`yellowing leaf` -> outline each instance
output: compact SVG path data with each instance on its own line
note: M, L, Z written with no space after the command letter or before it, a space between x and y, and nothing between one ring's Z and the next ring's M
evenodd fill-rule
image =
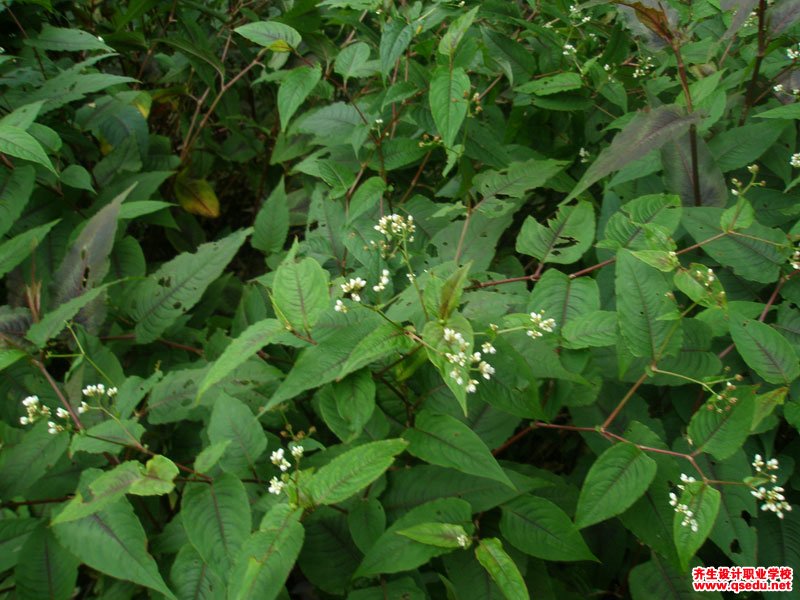
M214 190L208 182L204 179L191 179L184 172L176 177L174 188L175 194L180 204L187 212L198 215L211 218L217 218L219 215L219 201Z

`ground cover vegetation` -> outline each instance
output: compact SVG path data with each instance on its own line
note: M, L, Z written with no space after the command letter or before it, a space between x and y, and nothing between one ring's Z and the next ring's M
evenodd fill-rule
M0 501L0 598L284 599L689 598L692 570L702 566L800 566L800 516L791 507L799 487L800 372L800 151L796 141L800 110L800 4L795 0L647 0L626 2L365 0L4 0L0 5Z

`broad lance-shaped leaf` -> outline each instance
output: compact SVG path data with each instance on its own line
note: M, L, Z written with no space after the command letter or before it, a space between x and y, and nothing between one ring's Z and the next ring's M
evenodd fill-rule
M0 277L4 276L18 265L30 255L59 221L60 220L56 220L49 223L33 228L18 235L11 239L0 244Z
M459 498L438 498L407 511L393 523L372 545L368 550L354 577L368 577L384 573L396 573L414 569L428 562L431 558L449 553L452 549L421 543L398 533L423 523L446 523L460 525L469 531L472 509L469 503Z
M513 484L493 456L483 440L466 425L452 416L441 414L434 414L426 409L417 414L413 428L405 431L403 435L409 443L409 453L431 464L452 468L470 474L492 479L513 488Z
M768 325L759 321L744 318L736 313L732 313L730 321L731 336L738 352L747 364L761 377L768 382L778 384L791 384L800 374L800 365L797 354L788 340L776 330Z
M666 235L672 235L679 226L682 212L681 205L681 199L678 195L664 194L649 194L628 202L620 207L620 210L613 214L606 224L604 231L605 239L597 245L610 249L627 248L633 250L647 249L651 247L647 235L654 230L662 232Z
M312 67L304 66L296 67L289 72L280 83L277 96L277 102L281 125L281 132L285 130L291 118L321 79L321 68L318 64Z
M496 538L483 538L475 549L475 556L490 575L507 600L526 600L530 598L526 585L518 568L512 559L505 551L500 540Z
M187 537L205 563L223 579L227 580L228 574L235 558L251 531L251 516L250 505L244 485L236 476L224 474L214 478L213 483L186 486L182 502L181 519Z
M421 523L395 533L402 535L420 543L445 548L454 548L465 547L462 540L466 539L469 540L469 535L462 525L447 523Z
M444 67L438 67L434 73L431 80L429 95L430 104L432 115L445 147L451 148L466 116L468 105L468 95L470 88L470 81L468 76L462 68L458 67L451 69Z
M664 169L667 189L679 193L683 204L687 206L695 206L694 189L694 170L693 166L690 139L688 134L664 146L661 151L661 159ZM728 189L722 171L715 161L714 156L703 139L697 138L697 154L700 198L702 206L723 206L727 203Z
M303 511L299 509L294 509L287 504L277 504L264 517L257 532L253 533L245 542L236 559L230 574L228 600L274 600L281 592L298 556L304 540L304 530L300 522Z
M178 473L178 469L173 462L161 455L156 455L147 462L146 467L135 461L127 461L100 475L89 484L87 493L77 492L75 496L52 520L53 524L71 522L95 514L121 498L128 493L135 495L162 495L170 492L174 487L174 479Z
M226 600L226 590L224 582L209 566L198 553L191 544L186 544L179 551L171 568L170 577L173 587L179 600Z
M36 163L44 167L53 174L57 174L49 158L38 140L21 128L12 125L0 124L0 152L9 156L18 158Z
M406 24L400 19L394 19L382 28L381 39L379 49L381 72L384 79L394 67L396 62L405 51L413 37L413 28L411 24Z
M544 225L532 217L527 217L517 238L516 245L517 251L534 257L542 263L570 264L579 260L593 242L595 233L595 220L593 207L589 202L580 201L562 205L555 216Z
M0 173L0 236L4 236L12 227L24 210L33 191L35 182L35 168L29 165L19 165L12 171L7 169ZM0 251L0 258L4 253ZM5 273L0 272L0 277Z
M19 559L15 572L16 594L20 598L59 600L67 600L73 596L78 573L78 560L56 540L50 528L42 524L27 538L19 553Z
M19 443L4 449L0 456L0 497L5 498L21 496L53 467L64 453L69 442L69 436L65 433L54 435L49 434L46 420L40 420L26 432Z
M276 271L272 287L272 299L275 310L281 320L296 331L310 334L312 328L329 305L328 286L329 275L314 258L308 257L295 261L295 255L297 244L292 249Z
M244 229L230 235L217 242L202 244L195 253L183 253L165 264L135 288L131 302L131 315L137 322L135 330L139 343L148 343L154 341L181 315L193 307L199 300L205 290L214 280L218 278L250 233L252 229Z
M408 444L404 439L389 439L365 444L352 449L338 456L315 473L308 486L308 492L315 504L335 504L349 498L373 482L389 468L394 461L395 456L403 452Z
M234 31L249 40L264 47L265 48L274 52L288 52L298 47L302 39L299 33L293 28L280 22L272 21L260 21L237 27Z
M113 282L89 290L59 306L46 314L42 320L32 325L27 333L26 338L40 348L45 346L47 341L59 335L66 325L72 319L85 307L105 293L107 288L117 282Z
M555 319L556 323L554 330L557 333L561 332L563 327L581 316L600 309L600 295L597 283L593 278L571 278L557 269L548 269L534 287L527 305L527 311L533 311Z
M259 350L268 344L279 333L285 331L283 325L276 319L265 319L251 325L229 344L207 372L199 386L198 393L198 399L212 386L222 380L251 357Z
M204 179L195 179L188 177L188 170L181 173L175 178L174 187L175 195L183 209L190 213L209 218L215 218L219 216L220 212L220 206L218 198L215 191L209 182Z
M550 179L561 171L568 163L564 161L531 159L527 161L511 163L506 169L499 171L490 170L482 172L474 177L473 182L484 199L502 196L521 198L529 191L542 186Z
M108 272L109 264L108 258L112 249L117 229L117 222L121 205L137 184L133 184L118 195L108 204L101 209L89 220L72 245L53 276L53 285L56 305L61 305L93 288L103 280Z
M682 224L696 242L703 243L702 250L719 263L732 268L735 274L749 280L764 283L772 283L778 279L781 268L787 261L790 253L786 243L786 234L780 230L767 227L756 222L744 230L725 233L720 226L725 209L709 207L693 207L683 209ZM706 243L710 238L720 238Z
M644 112L639 112L614 138L611 144L602 151L585 173L567 199L575 198L600 179L624 166L686 133L691 125L698 123L699 118L697 114L684 115L681 108L671 105L666 105Z
M500 530L505 538L515 547L531 556L553 561L597 560L586 544L576 526L565 512L554 503L546 499L531 495L524 495L516 498L502 506L502 514L500 522Z
M223 470L239 474L251 471L255 466L256 462L267 447L267 441L263 428L252 412L250 408L240 400L223 392L218 392L215 396L214 403L207 431L209 439L212 444L230 441L220 461Z
M588 472L581 491L576 512L576 524L580 529L603 521L623 512L644 494L655 476L657 468L656 462L633 444L619 443L610 447L600 455Z
M690 560L703 544L713 528L719 511L721 497L719 491L710 485L700 482L685 483L685 489L678 500L680 504L686 505L693 516L688 518L683 512L675 512L673 524L673 536L683 570L687 568Z
M674 300L667 296L671 289L662 273L639 260L629 250L618 251L616 265L616 289L618 322L622 338L633 355L656 360L676 353L681 348L682 332L679 323L672 318L678 315Z
M58 541L84 564L112 577L129 581L150 588L172 600L176 599L160 575L156 562L147 551L147 537L129 502L124 498L120 498L99 512L75 521L53 525L52 528ZM84 479L96 475L97 470L84 471Z
M734 454L743 444L750 433L753 421L755 406L755 389L751 387L741 387L729 392L729 398L735 399L735 403L729 403L728 399L717 401L713 403L709 402L698 409L694 414L688 426L687 432L697 449L710 454L721 461Z
M267 254L276 253L282 249L289 231L289 212L283 177L272 191L260 209L255 219L253 236L250 243L253 247Z

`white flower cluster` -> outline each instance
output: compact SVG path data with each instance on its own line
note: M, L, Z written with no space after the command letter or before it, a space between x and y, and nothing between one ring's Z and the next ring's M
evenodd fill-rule
M673 507L676 513L684 515L680 525L684 527L689 526L692 532L697 532L699 527L697 521L694 517L694 512L689 509L688 505L680 503L678 497L674 492L670 492L669 496L670 498L669 504ZM677 488L682 491L685 490L685 484L694 483L696 479L683 473L681 473L680 477L682 484L678 484Z
M570 56L575 55L577 51L574 45L570 44L564 44L562 54L565 56Z
M283 448L279 448L278 450L272 452L270 458L271 462L275 465L279 467L282 472L286 472L291 466L291 465L285 457L285 453Z
M271 462L275 465L284 473L289 469L291 465L285 457L285 452L282 447L277 450L272 452L270 458ZM273 476L269 482L268 493L276 495L280 495L286 487L287 483L284 479L289 475L282 475L283 479L279 479L277 476ZM289 452L298 464L304 453L304 448L300 445L294 445Z
M794 168L800 168L800 153L794 153L791 157L789 163L790 161L790 165Z
M475 370L486 380L490 380L495 373L495 369L489 363L482 359L482 353L477 351L468 356L467 352L469 345L460 333L450 328L445 328L443 332L443 338L453 350L458 351L444 353L446 360L455 367L450 371L450 376L459 386L463 385L468 393L475 393L479 383L478 379L468 378L465 383L463 369ZM488 342L482 345L483 351L491 354L496 353L496 349Z
M791 95L796 97L800 96L800 88L792 88L791 90L787 90L785 86L781 83L774 85L772 89L776 94L780 94Z
M717 280L715 273L711 268L704 269L706 270L696 269L691 273L692 278L704 287L707 292L713 292L713 285ZM725 296L724 290L719 292L718 296L719 296L718 300L723 301Z
M378 224L373 227L377 231L385 238L379 242L371 241L371 246L380 248L382 256L387 257L393 254L396 249L397 245L407 242L413 242L416 229L413 216L404 217L395 213L393 214L381 217Z
M589 162L590 153L583 147L582 146L579 150L580 162L585 164Z
M531 328L527 330L527 336L534 338L539 338L543 336L543 332L552 333L556 325L555 319L549 318L545 319L543 315L545 311L543 309L541 313L533 312L530 313L530 317L532 324Z
M761 510L774 512L778 518L783 519L784 513L792 511L792 506L787 502L783 492L785 491L783 487L775 485L777 482L777 474L773 472L779 470L779 464L777 459L773 458L765 461L760 454L756 454L752 465L756 473L756 477L763 480L772 487L769 489L762 485L751 490L751 494L759 500L764 501L761 506Z
M654 66L653 59L648 56L641 60L638 64L634 71L633 76L635 78L640 78L646 76Z
M581 24L587 23L591 21L591 17L587 15L581 16L581 8L576 5L570 5L569 10L570 15L570 19L574 20Z
M459 546L463 549L469 548L471 541L468 535L461 534L457 536L456 540Z
M715 411L720 414L731 410L732 406L738 402L738 398L732 394L738 387L730 381L727 381L724 388L719 392L714 394L706 403L706 409L710 411ZM737 374L734 378L738 381L742 381L743 377Z
M389 282L390 278L390 271L387 269L383 269L381 275L380 279L378 284L377 284L372 287L373 291L378 292L384 291Z
M112 398L117 395L118 391L117 387L111 387L107 389L105 387L101 382L95 385L88 385L82 390L82 394L86 397L100 397L107 396L108 398Z
M790 260L790 264L794 270L800 270L800 248L794 249L794 251Z
M41 418L47 418L51 416L51 412L48 406L40 404L39 396L32 395L34 396L29 396L22 400L22 405L26 410L27 416L20 417L19 421L21 425L27 425L32 424Z
M800 59L800 43L795 47L791 47L786 50L787 57L791 60L796 60Z
M356 302L360 302L361 298L360 293L367 284L365 280L360 277L351 278L348 282L340 285L342 292Z

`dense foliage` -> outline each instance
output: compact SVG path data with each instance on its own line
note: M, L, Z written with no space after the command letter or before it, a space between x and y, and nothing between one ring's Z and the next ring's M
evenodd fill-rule
M800 249L800 154L796 154L800 100L800 4L795 0L672 0L631 2L374 0L8 0L0 4L0 289L0 597L12 599L250 598L453 599L630 597L637 599L692 597L691 572L697 565L800 567L800 515L790 510L800 484L794 465L800 458Z

